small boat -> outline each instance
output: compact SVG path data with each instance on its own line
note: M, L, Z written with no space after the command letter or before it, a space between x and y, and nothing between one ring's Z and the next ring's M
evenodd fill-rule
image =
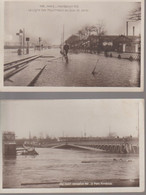
M35 149L34 147L26 147L23 143L23 149L24 147L23 153L22 151L21 155L38 155L38 154Z
M83 161L80 163L96 163L98 161L94 160L91 160L87 161Z
M25 150L20 154L23 155L38 155L38 154L34 148L28 150L27 149L23 149Z

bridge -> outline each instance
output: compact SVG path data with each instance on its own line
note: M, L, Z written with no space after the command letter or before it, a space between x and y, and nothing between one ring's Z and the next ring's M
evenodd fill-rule
M61 138L59 142L54 146L52 148L71 149L78 149L96 151L103 151L111 153L128 154L132 154L130 153L137 154L139 153L139 147L138 138L134 138L130 137L126 138L88 138L73 138L69 137L67 138Z

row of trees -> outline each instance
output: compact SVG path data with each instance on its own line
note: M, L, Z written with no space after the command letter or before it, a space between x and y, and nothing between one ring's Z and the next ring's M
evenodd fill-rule
M81 39L85 38L85 39L92 34L94 34L98 36L102 36L106 34L106 30L105 25L103 21L99 21L97 24L93 25L86 25L81 28L77 33L77 34L80 38ZM141 4L140 2L136 2L135 5L135 9L131 10L128 15L128 18L126 18L130 21L137 21L141 20Z
M80 29L77 33L78 34L80 38L86 38L92 34L93 33L96 35L100 36L101 35L105 35L106 32L104 22L102 21L100 22L95 25L86 25Z

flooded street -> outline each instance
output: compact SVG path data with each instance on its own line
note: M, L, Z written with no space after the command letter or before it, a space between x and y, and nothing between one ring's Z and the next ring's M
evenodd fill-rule
M25 86L25 79L29 76L30 80L34 79L35 65L37 70L42 68L41 67L45 66L45 69L41 73L35 82L34 86L44 86L49 87L53 86L60 87L104 87L140 87L140 66L138 61L131 61L124 59L120 59L116 58L106 57L102 54L98 55L97 54L81 53L69 53L68 56L69 60L66 64L65 58L61 56L60 51L57 47L56 49L50 49L39 51L35 51L31 50L30 55L42 55L42 57L33 62L34 66L29 65L23 70L19 72L15 75L11 77L11 82L9 81L5 82L5 85L10 86ZM5 62L13 59L13 60L18 58L17 53L13 52L12 57L7 50L5 53ZM94 69L94 75L92 73ZM24 56L27 57L27 55Z
M48 64L45 70L40 76L38 80L35 85L36 86L71 86L86 87L84 86L91 87L138 87L139 85L139 65L137 61L132 62L128 60L122 59L120 60L116 58L108 58L101 55L82 53L78 53L80 54L69 54L69 61L67 64L64 59L59 59L59 60L48 63ZM93 76L92 72L94 69L96 65L95 73Z
M139 179L139 163L138 156L134 155L117 154L113 154L102 152L96 152L77 150L65 150L61 149L41 148L36 148L39 155L34 157L32 156L17 156L16 159L3 159L3 188L46 188L59 187L60 182L73 180L76 181L93 181L105 179L118 179ZM87 161L87 164L82 162Z

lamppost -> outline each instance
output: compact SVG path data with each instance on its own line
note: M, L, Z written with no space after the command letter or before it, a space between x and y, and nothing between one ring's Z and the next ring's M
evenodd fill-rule
M18 55L21 55L22 53L22 46L23 48L23 54L24 54L25 40L25 30L23 29L22 31L20 28L19 33L17 33L15 34L19 36L19 45L20 43L18 51Z
M27 46L26 53L27 54L29 54L29 42L30 38L28 37L26 37Z
M39 50L41 50L41 37L39 37Z
M19 45L20 43L18 51L18 55L21 55L22 53L21 49L22 51L22 40L23 32L20 28L19 33L17 33L15 34L19 36Z

